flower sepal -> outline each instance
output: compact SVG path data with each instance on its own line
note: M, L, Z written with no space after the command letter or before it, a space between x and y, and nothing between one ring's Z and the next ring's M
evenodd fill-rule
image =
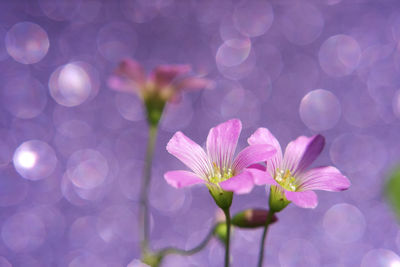
M285 196L282 188L279 187L281 186L271 186L270 190L269 199L269 206L271 211L275 212L279 212L285 208L290 202Z
M213 198L215 202L222 210L226 210L229 209L232 203L233 196L233 192L227 191L225 191L218 186L216 185L208 185L209 191Z
M166 101L159 97L155 96L151 97L146 97L144 100L145 105L147 114L147 118L150 125L155 126L158 124L161 118L166 102Z
M245 210L240 212L234 215L232 219L232 224L237 227L247 229L257 228L260 227L264 227L266 223L266 221L268 217L269 211L264 209L247 209ZM278 220L276 216L274 215L273 214L270 224L274 223Z

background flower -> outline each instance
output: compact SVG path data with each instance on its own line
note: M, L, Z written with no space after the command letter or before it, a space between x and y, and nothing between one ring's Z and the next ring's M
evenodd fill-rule
M115 90L128 93L136 93L145 100L153 98L159 98L165 101L175 101L180 98L180 94L184 90L192 91L207 88L210 84L210 80L203 78L191 75L191 67L188 65L158 65L147 77L142 66L136 61L132 59L124 59L119 64L114 73L108 80L108 85Z

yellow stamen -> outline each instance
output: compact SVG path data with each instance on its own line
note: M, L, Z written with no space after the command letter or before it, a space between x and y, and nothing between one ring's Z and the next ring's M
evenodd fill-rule
M230 178L233 176L233 173L231 168L225 168L221 170L214 161L213 163L213 173L210 175L208 177L209 182L214 183L212 184L217 184Z
M291 170L286 170L286 171L278 169L277 169L275 177L275 180L285 189L289 191L296 191L297 188L296 181L295 177L293 177L290 171Z

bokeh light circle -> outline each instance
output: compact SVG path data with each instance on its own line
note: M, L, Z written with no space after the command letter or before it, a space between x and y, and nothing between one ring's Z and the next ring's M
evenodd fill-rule
M4 244L14 252L21 252L30 251L39 247L45 240L46 234L45 227L41 219L37 216L31 213L27 212L22 212L14 215L8 218L4 223L1 230L1 234Z
M319 253L316 247L312 243L307 240L303 239L291 239L284 243L279 251L279 261L282 267L292 267L301 266L316 267L320 266L320 258Z
M301 119L307 126L309 128L316 131L320 131L329 129L335 126L339 119L341 114L341 107L340 103L337 98L334 94L326 90L321 89L317 89L306 94L301 101L299 110Z
M144 119L145 118L144 109L141 99L137 96L135 95L123 94L116 94L115 99L115 104L118 111L124 119L131 121L139 121Z
M152 207L161 212L166 214L170 214L179 211L185 205L190 205L191 201L190 193L186 193L185 191L181 190L177 190L171 187L164 183L158 183L153 185L152 189L153 197L151 197L150 203ZM159 197L162 195L164 197Z
M227 66L220 63L232 62L231 59L226 61L216 61L219 72L225 77L229 79L235 80L239 80L242 79L247 76L254 70L256 63L256 57L255 50L251 49L249 54L246 59L242 62L236 65L231 66Z
M109 165L106 158L102 155L99 151L91 149L86 149L77 151L70 156L67 163L67 173L69 178L76 187L84 189L93 189L103 184L108 174L109 170Z
M324 20L322 15L320 11L313 5L308 3L300 2L291 6L287 9L282 19L282 30L286 38L291 42L295 44L302 45L306 45L311 43L317 39L321 33L323 29L324 25Z
M360 210L356 207L349 204L343 203L335 205L328 210L325 214L323 220L323 226L325 231L329 237L337 242L342 243L349 243L357 241L362 237L365 231L366 227L366 221L363 215Z
M362 259L360 267L399 267L400 265L400 259L399 255L398 255L392 251L387 249L373 249L366 253Z
M192 120L193 114L194 113L193 108L193 103L188 99L179 103L169 103L166 107L162 117L161 126L162 129L170 132L174 132L186 128Z
M237 4L233 13L233 21L237 29L244 35L250 37L254 37L262 35L266 33L271 26L274 19L274 13L271 5L268 1L264 0L251 0L247 1L242 1L238 4Z
M45 178L49 176L54 170L57 164L57 158L54 149L45 142L38 140L30 140L23 143L16 149L14 153L13 160L14 166L18 173L24 178L30 180L40 180Z
M58 68L52 73L50 77L48 86L52 97L58 104L69 107L77 106L81 104L87 100L92 92L92 88L93 84L88 72L81 66L80 62L72 62Z
M31 22L21 22L14 25L6 34L5 43L8 54L15 60L20 63L25 64L31 64L36 63L43 59L46 55L48 51L50 45L47 33L43 28L36 24Z
M251 47L251 43L250 39L231 39L224 42L218 49L216 55L216 60L217 64L227 67L231 67L236 66L242 63L246 60L250 53Z
M343 116L346 121L350 124L361 128L365 128L370 126L377 122L379 115L379 108L376 102L368 93L366 86L361 81L356 81L347 89L342 101L343 111Z
M151 21L154 18L158 15L159 11L157 7L154 3L154 1L140 0L122 0L121 3L121 10L127 19L131 20L136 23L143 23Z
M97 251L104 250L105 246L105 243L98 234L96 228L97 216L81 216L83 217L78 217L72 222L70 224L68 236L70 247L77 249L79 248L95 252ZM88 266L93 266L92 264Z
M104 26L99 32L97 38L97 47L101 55L106 59L112 62L116 62L123 59L123 58L132 56L137 46L138 40L137 34L130 25L122 22L114 22Z
M1 90L1 98L3 106L12 114L17 118L26 119L30 119L35 117L42 113L46 105L47 101L47 91L41 83L37 80L31 77L21 77L9 80L5 86Z
M72 260L69 264L68 267L89 267L93 266L100 267L106 267L108 266L106 262L99 256L96 255L92 253L86 252L87 253L82 253L73 259Z
M322 45L319 51L319 59L320 65L324 72L331 76L339 77L351 74L358 66L361 59L361 49L357 41L353 37L346 35L341 34L330 37L326 40Z
M48 17L53 20L60 21L70 20L77 17L78 10L84 6L84 2L89 2L91 1L73 0L64 1L54 0L37 0L39 6L44 14Z
M333 163L342 171L350 173L361 172L378 173L384 165L387 159L387 151L380 140L372 136L348 133L336 137L332 143L329 151L330 157Z
M138 242L138 237L136 221L137 223L137 214L134 214L132 209L127 206L115 205L106 208L101 212L96 223L96 229L98 234L104 241L108 243L117 241Z

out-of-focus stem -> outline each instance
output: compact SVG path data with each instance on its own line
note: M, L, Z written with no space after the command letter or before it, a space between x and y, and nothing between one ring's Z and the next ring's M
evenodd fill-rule
M201 243L199 243L199 245L189 250L185 250L173 247L168 247L163 249L158 253L163 257L169 254L176 254L188 256L195 254L199 252L203 249L204 249L211 239L213 237L215 229L216 226L214 226L207 235Z
M154 153L155 145L157 137L158 129L158 124L149 124L149 134L146 153L145 163L142 180L140 195L140 209L139 224L142 231L141 242L141 246L142 256L148 253L149 249L149 232L150 227L149 208L149 197L148 199L151 177L152 164Z
M265 241L268 229L269 226L272 221L273 217L275 212L271 210L268 213L266 220L262 237L260 246L259 257L257 266L260 267L262 267L263 263L264 253Z

